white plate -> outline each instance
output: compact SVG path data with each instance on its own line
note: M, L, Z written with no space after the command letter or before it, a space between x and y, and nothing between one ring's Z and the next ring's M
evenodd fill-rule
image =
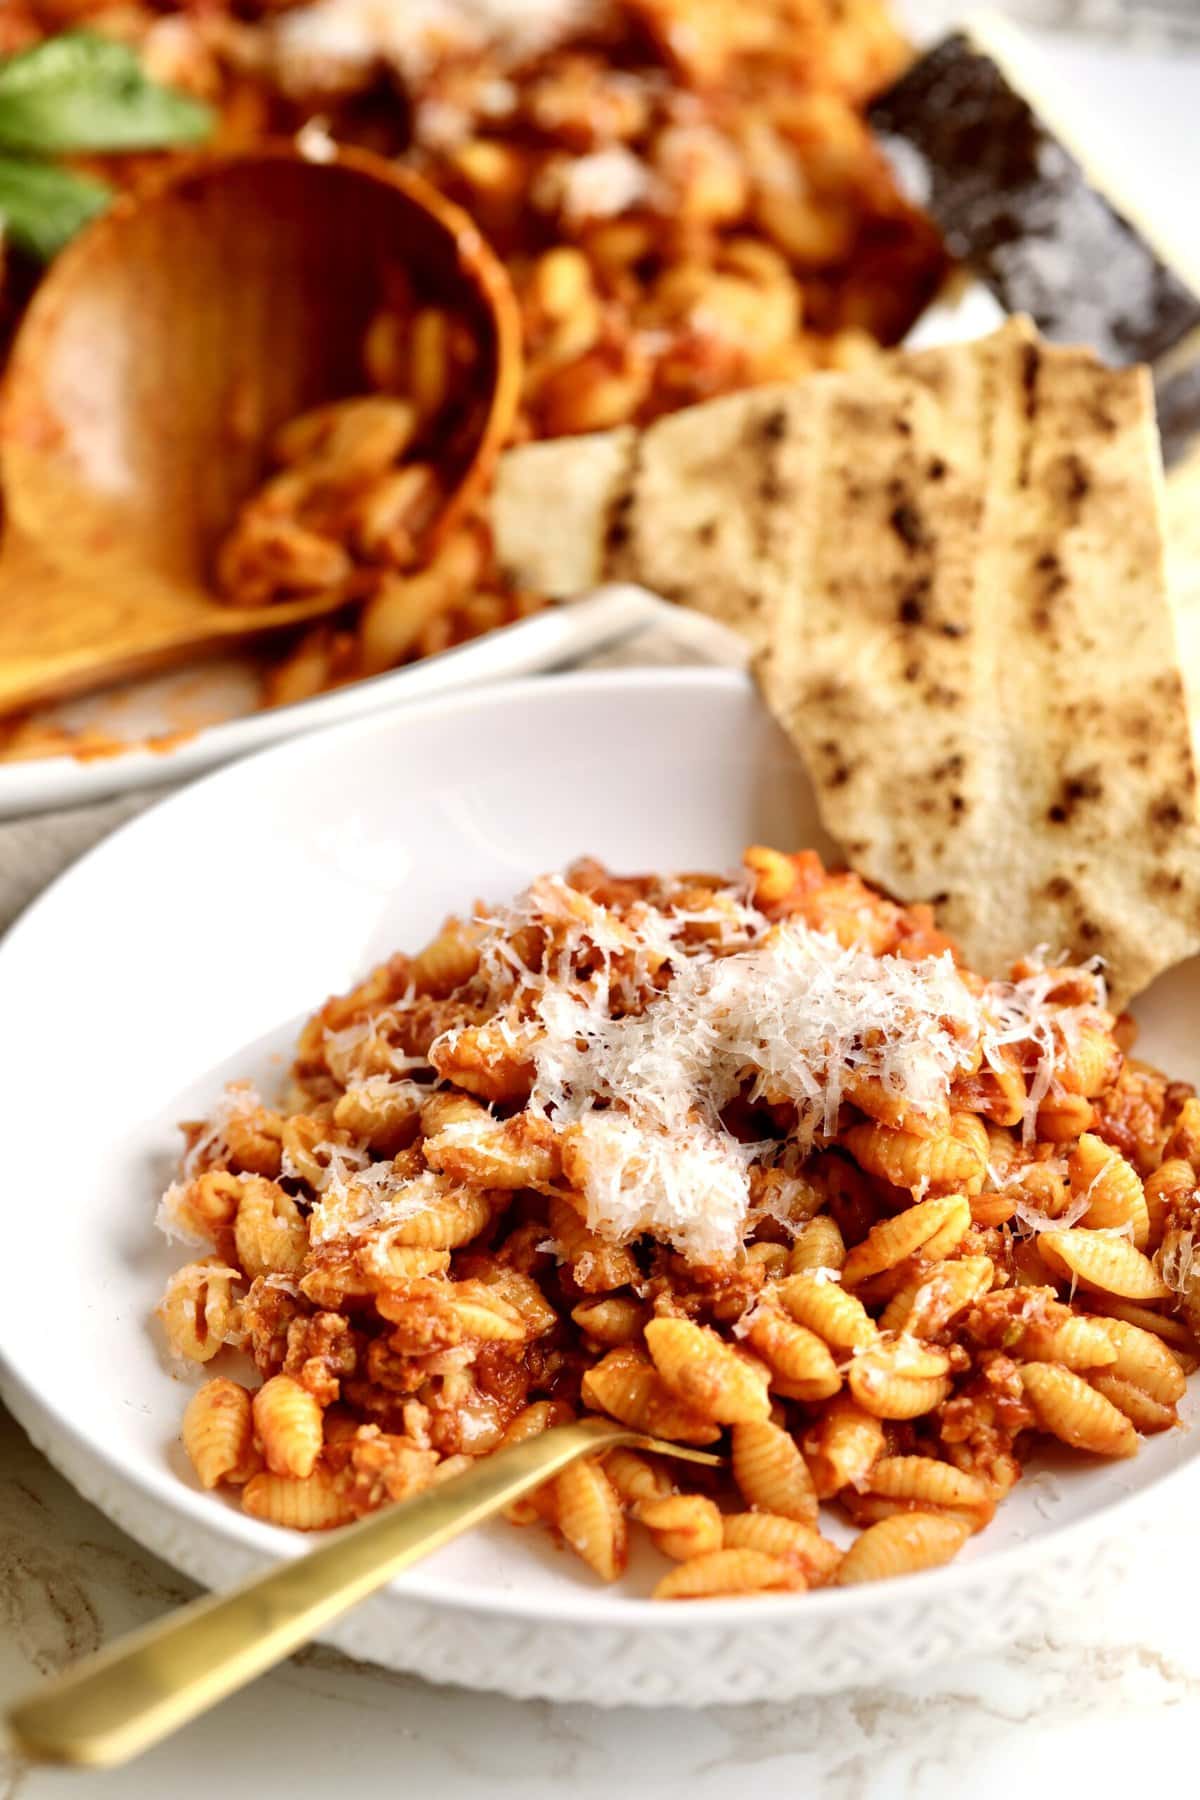
M0 819L57 807L86 804L122 792L148 788L194 776L245 753L320 726L366 716L402 702L468 689L481 683L556 667L583 658L669 615L665 603L628 584L612 584L566 606L554 607L440 654L295 704L266 711L249 711L256 690L246 663L228 658L60 705L54 716L74 728L90 725L130 742L183 729L184 734L166 750L134 749L85 761L66 755L0 764ZM205 719L228 713L223 722L188 731L193 717Z
M195 1487L178 1446L179 1419L190 1389L164 1365L149 1313L176 1260L153 1231L154 1206L178 1143L172 1122L200 1110L235 1073L277 1081L300 1016L394 948L419 944L447 912L478 896L505 899L534 874L591 851L621 869L734 866L744 843L821 844L811 793L790 749L742 676L727 671L670 671L540 678L408 708L282 745L179 793L108 840L52 887L0 946L6 1221L0 1288L2 1393L39 1445L79 1488L148 1546L216 1587L304 1546ZM609 1591L540 1534L498 1525L443 1552L329 1630L330 1642L394 1667L515 1694L614 1703L705 1703L825 1690L917 1667L1044 1626L1063 1599L1077 1607L1112 1576L1113 1543L1129 1530L1130 1499L1148 1508L1155 1483L1194 1464L1200 1437L1181 1431L1151 1441L1134 1463L1060 1466L1027 1480L955 1567L879 1587L671 1608L642 1601L657 1558L647 1549L621 1588ZM1200 962L1164 981L1145 1004L1146 1052L1180 1075L1200 1076L1192 1023L1200 1006Z

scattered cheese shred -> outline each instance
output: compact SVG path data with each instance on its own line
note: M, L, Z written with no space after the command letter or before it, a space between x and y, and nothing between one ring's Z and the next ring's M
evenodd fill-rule
M648 1232L697 1261L731 1256L742 1239L749 1205L749 1166L768 1145L740 1143L721 1116L736 1096L795 1105L801 1141L832 1133L851 1078L867 1078L914 1106L939 1111L982 1030L981 1008L948 955L917 961L847 947L796 920L774 923L729 891L703 913L644 905L619 920L559 880L546 877L503 914L492 919L480 952L479 997L498 1009L523 1007L535 1022L531 1110L562 1130L576 1126L588 1227L617 1242ZM558 947L545 966L524 961L515 948L534 929Z
M1175 1230L1168 1233L1156 1257L1158 1272L1169 1289L1178 1296L1190 1297L1200 1280L1200 1265L1195 1234L1189 1230Z
M437 59L450 54L468 55L491 49L510 67L549 49L603 19L606 9L601 0L319 0L284 12L271 25L270 47L282 84L300 93L335 82L339 71L350 75L377 63L389 66L410 83L418 83Z
M982 983L961 973L949 953L916 959L845 944L796 917L773 919L747 902L744 887L683 876L657 882L653 894L610 909L560 876L545 876L505 908L476 916L478 965L458 995L471 1022L442 1034L425 1059L393 1050L387 1034L416 998L410 993L325 1039L328 1065L350 1093L420 1102L430 1088L408 1076L452 1063L457 1041L485 1018L489 1037L533 1065L529 1112L557 1133L590 1229L617 1244L648 1234L699 1263L735 1255L753 1215L750 1174L757 1159L769 1154L785 1176L837 1132L842 1107L874 1095L936 1123L945 1118L954 1080L988 1063L997 1073L1019 1069L1027 1086L1027 1133L1061 1060L1104 1007L1104 983L1093 969L1063 971L1033 959L1011 982ZM329 1141L313 1147L322 1171L309 1225L312 1245L396 1226L446 1192L439 1176L404 1177L365 1151ZM185 1161L184 1180L220 1153L230 1119L260 1104L249 1085L231 1088ZM774 1121L755 1107L787 1107L787 1149L781 1156ZM164 1227L178 1230L181 1193L170 1189L161 1209ZM1029 1231L1051 1221L1022 1201L1016 1218ZM1078 1216L1075 1203L1054 1223L1065 1226ZM285 1155L283 1177L302 1175Z
M187 1206L188 1184L180 1179L170 1183L162 1195L155 1216L156 1227L171 1242L177 1242L192 1247L208 1246L209 1238L197 1231L189 1220Z
M225 1134L228 1126L237 1118L248 1117L262 1109L262 1100L256 1088L247 1080L227 1084L206 1123L204 1131L198 1136L183 1160L181 1172L184 1182L190 1181L212 1163L217 1163L228 1156L229 1148Z
M795 1107L794 1145L802 1152L836 1131L841 1105L862 1081L933 1117L945 1110L953 1079L980 1055L997 1067L1014 1051L1034 1067L1029 1106L1030 1126L1064 1049L1104 1003L1103 983L1094 975L1087 1004L1065 1007L1054 998L1063 973L1038 964L1023 979L971 988L948 954L917 960L847 946L793 918L773 923L730 885L696 913L668 885L657 907L641 901L618 917L558 877L545 877L485 923L472 999L492 1013L505 1041L520 1027L535 1070L530 1110L575 1139L574 1169L591 1229L616 1242L649 1233L697 1261L727 1258L742 1242L750 1206L749 1169L774 1142L744 1143L729 1129L724 1114L735 1097Z
M1006 1047L1033 1044L1037 1057L1033 1078L1029 1085L1022 1124L1022 1140L1027 1144L1034 1140L1037 1114L1050 1089L1056 1063L1074 1048L1085 1026L1100 1021L1107 999L1106 986L1097 961L1070 970L1071 977L1091 984L1091 996L1073 1004L1053 1004L1055 991L1063 976L1063 968L1049 965L1043 951L1030 958L1031 972L1015 981L989 983L984 1004L985 1023L981 1045L985 1059L994 1070L1001 1068Z
M309 1215L309 1242L314 1248L339 1240L397 1227L442 1197L444 1186L441 1178L428 1170L417 1176L398 1174L390 1160L384 1160L353 1172L349 1177L330 1184Z

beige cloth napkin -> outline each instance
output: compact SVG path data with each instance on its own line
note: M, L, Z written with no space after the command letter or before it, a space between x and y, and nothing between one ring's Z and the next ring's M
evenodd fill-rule
M155 801L161 791L148 794L144 792L43 815L31 815L0 825L0 931L4 930L22 910L64 867L119 825Z

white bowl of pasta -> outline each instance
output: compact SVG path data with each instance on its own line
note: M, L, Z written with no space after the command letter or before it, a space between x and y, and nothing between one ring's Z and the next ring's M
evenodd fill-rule
M438 1019L442 1049L353 1027L453 1001L457 937L357 1008L327 1013L301 1040L301 1092L276 1102L304 1018L399 949L417 950L479 897L497 905L586 854L619 871L736 871L745 844L830 855L801 768L741 674L687 670L545 678L406 708L275 748L176 795L89 854L34 906L0 949L10 1203L0 1302L3 1397L52 1461L121 1525L195 1578L218 1588L306 1544L273 1518L313 1516L314 1466L336 1521L494 1442L532 1409L628 1405L631 1385L735 1456L737 1484L663 1513L628 1467L571 1500L619 1510L621 1545L572 1556L581 1534L562 1495L554 1532L499 1523L447 1549L328 1630L329 1642L401 1670L511 1694L612 1704L700 1704L832 1690L1012 1640L1097 1595L1119 1569L1132 1524L1192 1468L1196 1434L1172 1426L1187 1338L1148 1253L1175 1218L1169 1179L1127 1181L1103 1095L1049 1156L1016 1222L1000 1197L1037 1157L1004 1168L994 1117L986 1175L912 1176L872 1160L869 1067L807 1147L821 1168L782 1150L797 1134L777 1059L727 1142L710 1118L705 1152L733 1173L720 1216L642 1181L637 1239L615 1247L629 1182L591 1193L577 1153L592 1124L634 1104L608 1030L571 1024L567 1039L608 1085L557 1134L582 1078L536 1052L534 1094L471 1089L486 1012ZM759 859L741 889L692 874L683 887L607 889L595 873L577 881L610 916L609 972L647 953L650 913L694 949L720 935L724 965L773 954L790 869L832 905L814 859ZM1138 1053L1183 1083L1200 1075L1190 1036L1200 971L1179 968L1140 1003ZM188 1400L212 1380L246 1395L246 1466L187 1458L179 1435ZM180 1155L177 1121L208 1116L226 1081L253 1081L270 1104L225 1106L241 1132L191 1132L191 1161L167 1208L185 1230L211 1207L209 1245L182 1249L155 1231L155 1208ZM171 1332L246 1341L182 1370L154 1313L164 1286L188 1259L206 1261L212 1292L177 1286ZM829 1477L838 1407L879 1421L868 1461ZM925 923L886 905L871 916L908 942L907 1019L920 1017ZM1140 1089L1177 1164L1189 1148L1183 1088ZM741 1287L679 1272L721 1260L713 1230L748 1238ZM755 1489L753 1451L792 1443L791 1490ZM370 1259L338 1260L348 1212L371 1203ZM1004 1301L1039 1253L1046 1296L1035 1316ZM1042 981L1005 1005L1085 1006L1079 993ZM497 1131L520 1118L521 1183L500 1170ZM277 1421L319 1411L313 1462ZM919 1413L888 1402L871 1414L872 1392L926 1386ZM815 1219L837 1220L843 1246L805 1257ZM791 896L787 930L838 930L832 913L806 913ZM941 987L925 1025L963 1039ZM1112 1253L1140 1299L1103 1292ZM838 1579L951 1555L900 1579ZM425 1228L453 1189L457 1236ZM984 1367L994 1388L989 1442L976 1403ZM748 1054L724 1008L725 1065ZM482 1378L482 1345L522 1379ZM703 955L698 991L710 994L723 958ZM1026 1468L997 1507L1010 1450ZM470 1176L483 1117L487 1180ZM388 1066L335 1069L367 1048ZM813 1478L823 1497L819 1525L805 1518ZM245 1394L265 1375L279 1409ZM840 1341L823 1288L845 1301ZM1123 1191L1148 1217L1117 1222ZM1054 1088L1068 1114L1083 1080ZM1088 1302L1068 1313L1072 1270ZM831 1200L829 1157L847 1177Z

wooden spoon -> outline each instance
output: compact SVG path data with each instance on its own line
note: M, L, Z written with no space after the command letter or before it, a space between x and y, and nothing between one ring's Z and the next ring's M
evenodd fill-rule
M520 378L519 316L506 273L469 218L417 177L370 153L345 148L323 161L305 160L291 144L193 163L142 199L122 199L63 253L39 287L13 345L0 420L5 529L0 555L0 713L121 679L336 609L339 599L325 595L253 609L224 605L213 596L209 575L215 546L262 475L265 443L276 426L315 404L365 390L360 344L390 271L406 270L426 293L466 318L479 348L479 391L442 471L450 497L433 530L442 537L484 489L515 414Z

